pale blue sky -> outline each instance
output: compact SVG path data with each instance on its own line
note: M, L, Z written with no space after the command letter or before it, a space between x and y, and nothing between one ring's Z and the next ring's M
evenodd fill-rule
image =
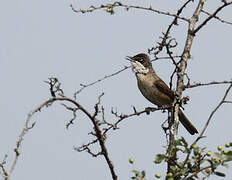
M172 18L140 10L132 10L126 11L121 8L116 9L115 15L110 15L102 11L85 14L75 14L68 5L72 4L77 8L86 8L92 5L99 5L99 1L93 1L29 0L13 1L1 1L0 12L0 62L1 100L0 104L1 114L0 137L1 146L0 160L8 153L7 164L11 165L14 154L13 150L27 116L30 111L49 97L49 88L43 81L52 76L57 77L62 83L63 90L67 96L72 96L81 83L90 82L118 70L129 63L123 58L128 55L133 55L144 52L158 41L161 32L165 31ZM46 179L62 180L67 179L83 180L98 179L107 180L112 177L103 157L93 158L85 152L79 153L73 150L73 146L81 145L89 140L90 122L83 114L78 114L78 119L69 130L65 130L65 125L71 117L71 113L66 111L62 106L57 103L50 108L44 109L32 118L37 122L32 131L26 135L23 143L22 154L11 179L35 180ZM120 179L129 179L133 168L146 170L148 179L152 179L155 173L164 174L166 167L153 164L155 154L164 152L166 143L165 136L160 126L165 119L167 115L157 111L149 116L141 116L129 119L122 123L119 130L109 133L106 143L117 174ZM199 32L193 42L192 58L189 62L187 71L193 82L207 82L215 80L230 80L232 63L231 56L232 26L214 20ZM151 105L140 93L136 86L136 80L133 73L128 69L119 75L102 82L83 91L78 97L78 101L93 112L93 107L97 100L98 95L105 91L102 101L108 114L110 114L111 107L117 108L119 112L127 113L132 112L132 105L140 109ZM190 96L190 101L185 107L185 113L201 131L210 113L222 97L227 85L215 85L217 86L190 89L185 91L184 95ZM222 145L231 140L231 105L223 105L221 109L216 113L206 132L207 138L200 141L201 145L216 151L217 145ZM176 1L160 0L153 1L147 0L139 3L132 1L122 1L147 6L152 5L155 9L175 11L179 5ZM170 75L174 67L170 61L164 60L153 63L158 74L168 83ZM180 23L180 26L174 28L173 34L177 38L179 45L177 53L181 53L186 34L186 23ZM181 125L179 135L192 142L196 136L190 136ZM219 14L227 20L232 20L231 6ZM207 1L206 6L212 13L219 1ZM229 180L232 175L231 167L229 170L221 169L229 175L225 178ZM131 166L128 162L129 157L135 158L135 165ZM185 10L189 16L195 6ZM219 179L214 176L209 179Z

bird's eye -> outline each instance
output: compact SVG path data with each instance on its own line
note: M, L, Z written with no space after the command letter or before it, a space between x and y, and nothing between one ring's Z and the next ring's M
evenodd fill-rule
M143 62L143 59L141 58L140 57L139 62Z

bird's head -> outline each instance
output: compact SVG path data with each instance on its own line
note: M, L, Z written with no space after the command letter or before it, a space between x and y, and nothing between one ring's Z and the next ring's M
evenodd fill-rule
M132 65L132 69L136 74L139 73L146 74L150 71L153 71L152 65L148 55L144 54L145 53L142 53L138 54L132 57L128 56L125 58L130 61Z

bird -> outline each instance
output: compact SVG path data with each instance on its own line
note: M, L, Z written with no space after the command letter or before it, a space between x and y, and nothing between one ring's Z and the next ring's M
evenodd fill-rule
M144 53L140 53L132 57L127 55L126 59L130 61L132 66L132 69L135 74L137 80L137 84L140 91L145 98L149 101L155 105L159 107L163 107L172 106L173 102L174 102L175 96L174 91L171 90L162 79L158 76L153 68L152 64L148 55ZM191 135L198 133L197 129L194 126L188 119L182 111L183 110L179 109L178 114L179 120L181 123L185 128Z

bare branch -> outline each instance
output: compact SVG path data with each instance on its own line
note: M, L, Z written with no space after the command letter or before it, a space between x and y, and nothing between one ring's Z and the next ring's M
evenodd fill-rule
M101 99L104 94L103 92L98 98L98 102L95 104L94 109L95 107L95 112L93 116L94 120L95 119L99 112L99 104L100 106Z
M109 157L107 147L106 149L105 143L105 139L99 127L94 115L92 115L81 105L73 99L64 96L62 97L55 97L54 96L53 101L67 101L72 103L78 107L91 121L94 127L95 132L101 148L101 153L104 157L107 162L108 165L111 172L112 178L115 180L117 179L117 176L114 170L114 167ZM93 113L96 114L96 113L97 112Z
M169 37L170 32L172 27L174 26L172 25L178 25L178 21L177 23L178 18L176 17L174 17L173 21L171 23L168 27L165 33L163 33L164 36L162 38L162 42L157 44L159 45L155 47L153 47L150 49L148 49L148 52L150 55L151 51L155 51L155 52L153 53L155 57L156 57L159 52L161 52L166 43L166 41ZM193 1L191 0L186 1L179 9L178 9L176 14L179 16L182 12L185 7L191 2ZM156 51L154 50L158 50Z
M170 60L171 59L170 56L165 57L164 55L164 57L160 57L156 56L155 58L151 60L151 62L156 61L163 59ZM180 59L182 57L180 56L176 55L171 57L175 59L176 58Z
M96 6L91 6L87 9L85 10L81 9L77 10L74 8L72 4L70 6L74 12L79 13L81 12L82 13L92 12L96 10L103 9L107 12L113 14L114 14L114 12L113 8L118 7L123 7L127 10L132 9L137 9L146 10L160 14L168 16L175 17L184 21L188 22L188 19L184 17L178 16L178 15L174 13L166 12L154 9L150 6L151 7L146 7L131 5L124 4L116 1L117 2L115 2L111 4L107 4L105 5L103 4L99 6L95 7Z
M193 32L193 34L196 34L203 26L204 28L204 24L205 26L212 18L216 18L214 17L216 16L218 12L220 12L223 8L232 4L232 2L223 1L224 4L216 9L214 13L212 14L201 23ZM202 9L201 10L202 12Z
M53 98L52 98L48 100L43 103L30 112L27 117L26 121L24 125L24 127L22 131L19 136L19 138L16 144L16 147L14 151L15 151L15 157L11 166L7 177L6 176L6 180L9 180L11 175L14 170L17 163L20 155L21 153L21 148L24 136L28 133L28 131L34 127L35 123L34 123L30 126L29 124L33 115L37 112L41 110L43 107L47 107L49 105L53 102Z
M134 113L128 114L120 114L120 116L116 110L115 112L112 108L111 113L117 118L119 119L113 124L107 124L110 126L104 130L103 134L106 134L109 130L114 129L112 130L118 129L118 124L122 122L123 120L134 116L138 116L142 114L146 114L148 115L152 112L158 111L161 110L169 109L172 107L163 107L157 108L151 107L147 107L143 110L141 111L137 111L135 107L133 107Z
M61 84L58 80L57 78L52 77L47 79L49 79L49 81L43 81L46 83L50 85L50 92L52 97L55 97L56 95L56 93L64 94L63 90L61 88Z
M132 66L123 66L125 67L109 75L105 75L105 76L97 80L87 84L79 84L82 86L79 90L74 93L74 98L76 99L77 94L81 92L83 89L93 85L102 81L108 78L116 75L131 67Z
M89 147L92 145L97 143L98 141L98 139L96 139L92 141L86 144L85 144L80 147L74 147L74 151L75 150L79 152L81 152L86 151L94 157L97 157L98 155L102 155L101 152L95 153L93 153Z
M6 169L5 169L4 165L6 164L6 160L8 156L6 154L3 159L0 163L0 167L2 171L2 172L0 171L2 173L4 173L1 175L5 178L6 177L7 178L9 176Z
M224 103L232 103L232 101L224 101Z
M193 33L192 33L194 29L195 25L198 20L199 15L204 6L205 0L200 0L197 7L196 8L193 15L190 19L189 25L188 28L188 32L184 48L181 58L180 65L179 63L179 68L177 73L178 77L177 82L177 96L178 94L180 100L182 93L184 85L184 78L185 72L187 65L187 60L188 60L190 56L190 52L192 45L194 37ZM178 115L178 111L179 107L178 102L175 109L177 112Z
M63 96L61 97L55 97L50 100L55 101L66 101L70 102L75 105L79 109L90 119L94 127L95 133L96 131L96 136L99 142L101 149L101 153L104 157L109 167L112 177L112 179L117 180L117 176L115 172L114 167L109 157L107 148L106 148L105 144L105 140L104 136L101 131L96 120L94 115L92 115L81 105L73 99ZM96 113L97 112L93 113L96 114Z
M204 133L210 122L212 118L216 111L220 108L223 103L225 103L225 100L228 94L232 87L232 82L229 87L227 89L222 99L218 105L216 107L211 113L203 129L193 144L195 144L198 140L202 138Z
M200 82L192 84L186 84L188 85L184 86L184 89L197 87L202 86L206 86L220 84L228 84L232 83L232 80L227 80L229 81L226 80L224 81L214 81L207 83L200 83Z
M223 23L225 23L231 25L232 25L232 22L231 22L224 20L221 18L215 15L211 14L208 12L204 10L201 11L209 16L211 16Z
M70 121L66 124L66 128L67 130L72 123L73 125L73 123L77 116L76 113L78 109L79 108L71 107L67 106L66 104L62 103L63 106L68 110L72 111L73 112L73 116Z
M95 118L95 114L97 114L97 112L96 112L92 115L81 105L74 99L69 98L65 96L64 97L64 93L58 94L60 96L56 96L55 92L63 92L60 87L60 84L57 78L49 78L50 82L45 82L50 85L50 90L52 98L49 99L37 107L29 113L25 123L22 131L19 136L15 150L15 157L8 173L5 170L3 166L2 167L0 163L1 168L4 173L6 177L5 180L10 180L10 177L15 168L16 165L18 161L19 157L21 153L21 148L24 136L26 135L28 131L34 127L35 123L32 123L32 125L29 125L30 122L33 115L37 112L41 110L42 108L50 106L53 102L58 101L62 101L69 102L75 105L76 109L72 109L71 107L65 106L66 108L75 112L77 109L81 111L90 119L94 127L95 134L99 143L101 148L101 152L100 153L98 153L103 155L109 167L113 180L117 180L117 176L114 170L114 167L109 157L107 149L105 145L105 140L104 136L101 131ZM100 104L100 97L101 98L103 94L99 97L98 103L94 106L96 111L96 107ZM87 145L86 150L90 152Z
M205 0L199 0L198 4L192 16L189 21L188 32L184 48L178 70L177 75L177 84L176 93L177 97L175 98L174 105L174 120L170 128L169 142L169 146L167 151L170 153L174 148L175 150L175 142L177 139L178 126L179 122L178 115L179 107L180 107L179 103L177 103L181 98L184 85L184 79L185 71L187 67L187 60L188 60L190 56L190 52L192 45L194 37L193 30L194 32L195 25L198 20L199 15L204 6ZM167 172L168 170L168 172L172 172L172 171L171 167L173 163L172 162L168 162ZM172 155L171 155L170 159L176 159L176 154Z

